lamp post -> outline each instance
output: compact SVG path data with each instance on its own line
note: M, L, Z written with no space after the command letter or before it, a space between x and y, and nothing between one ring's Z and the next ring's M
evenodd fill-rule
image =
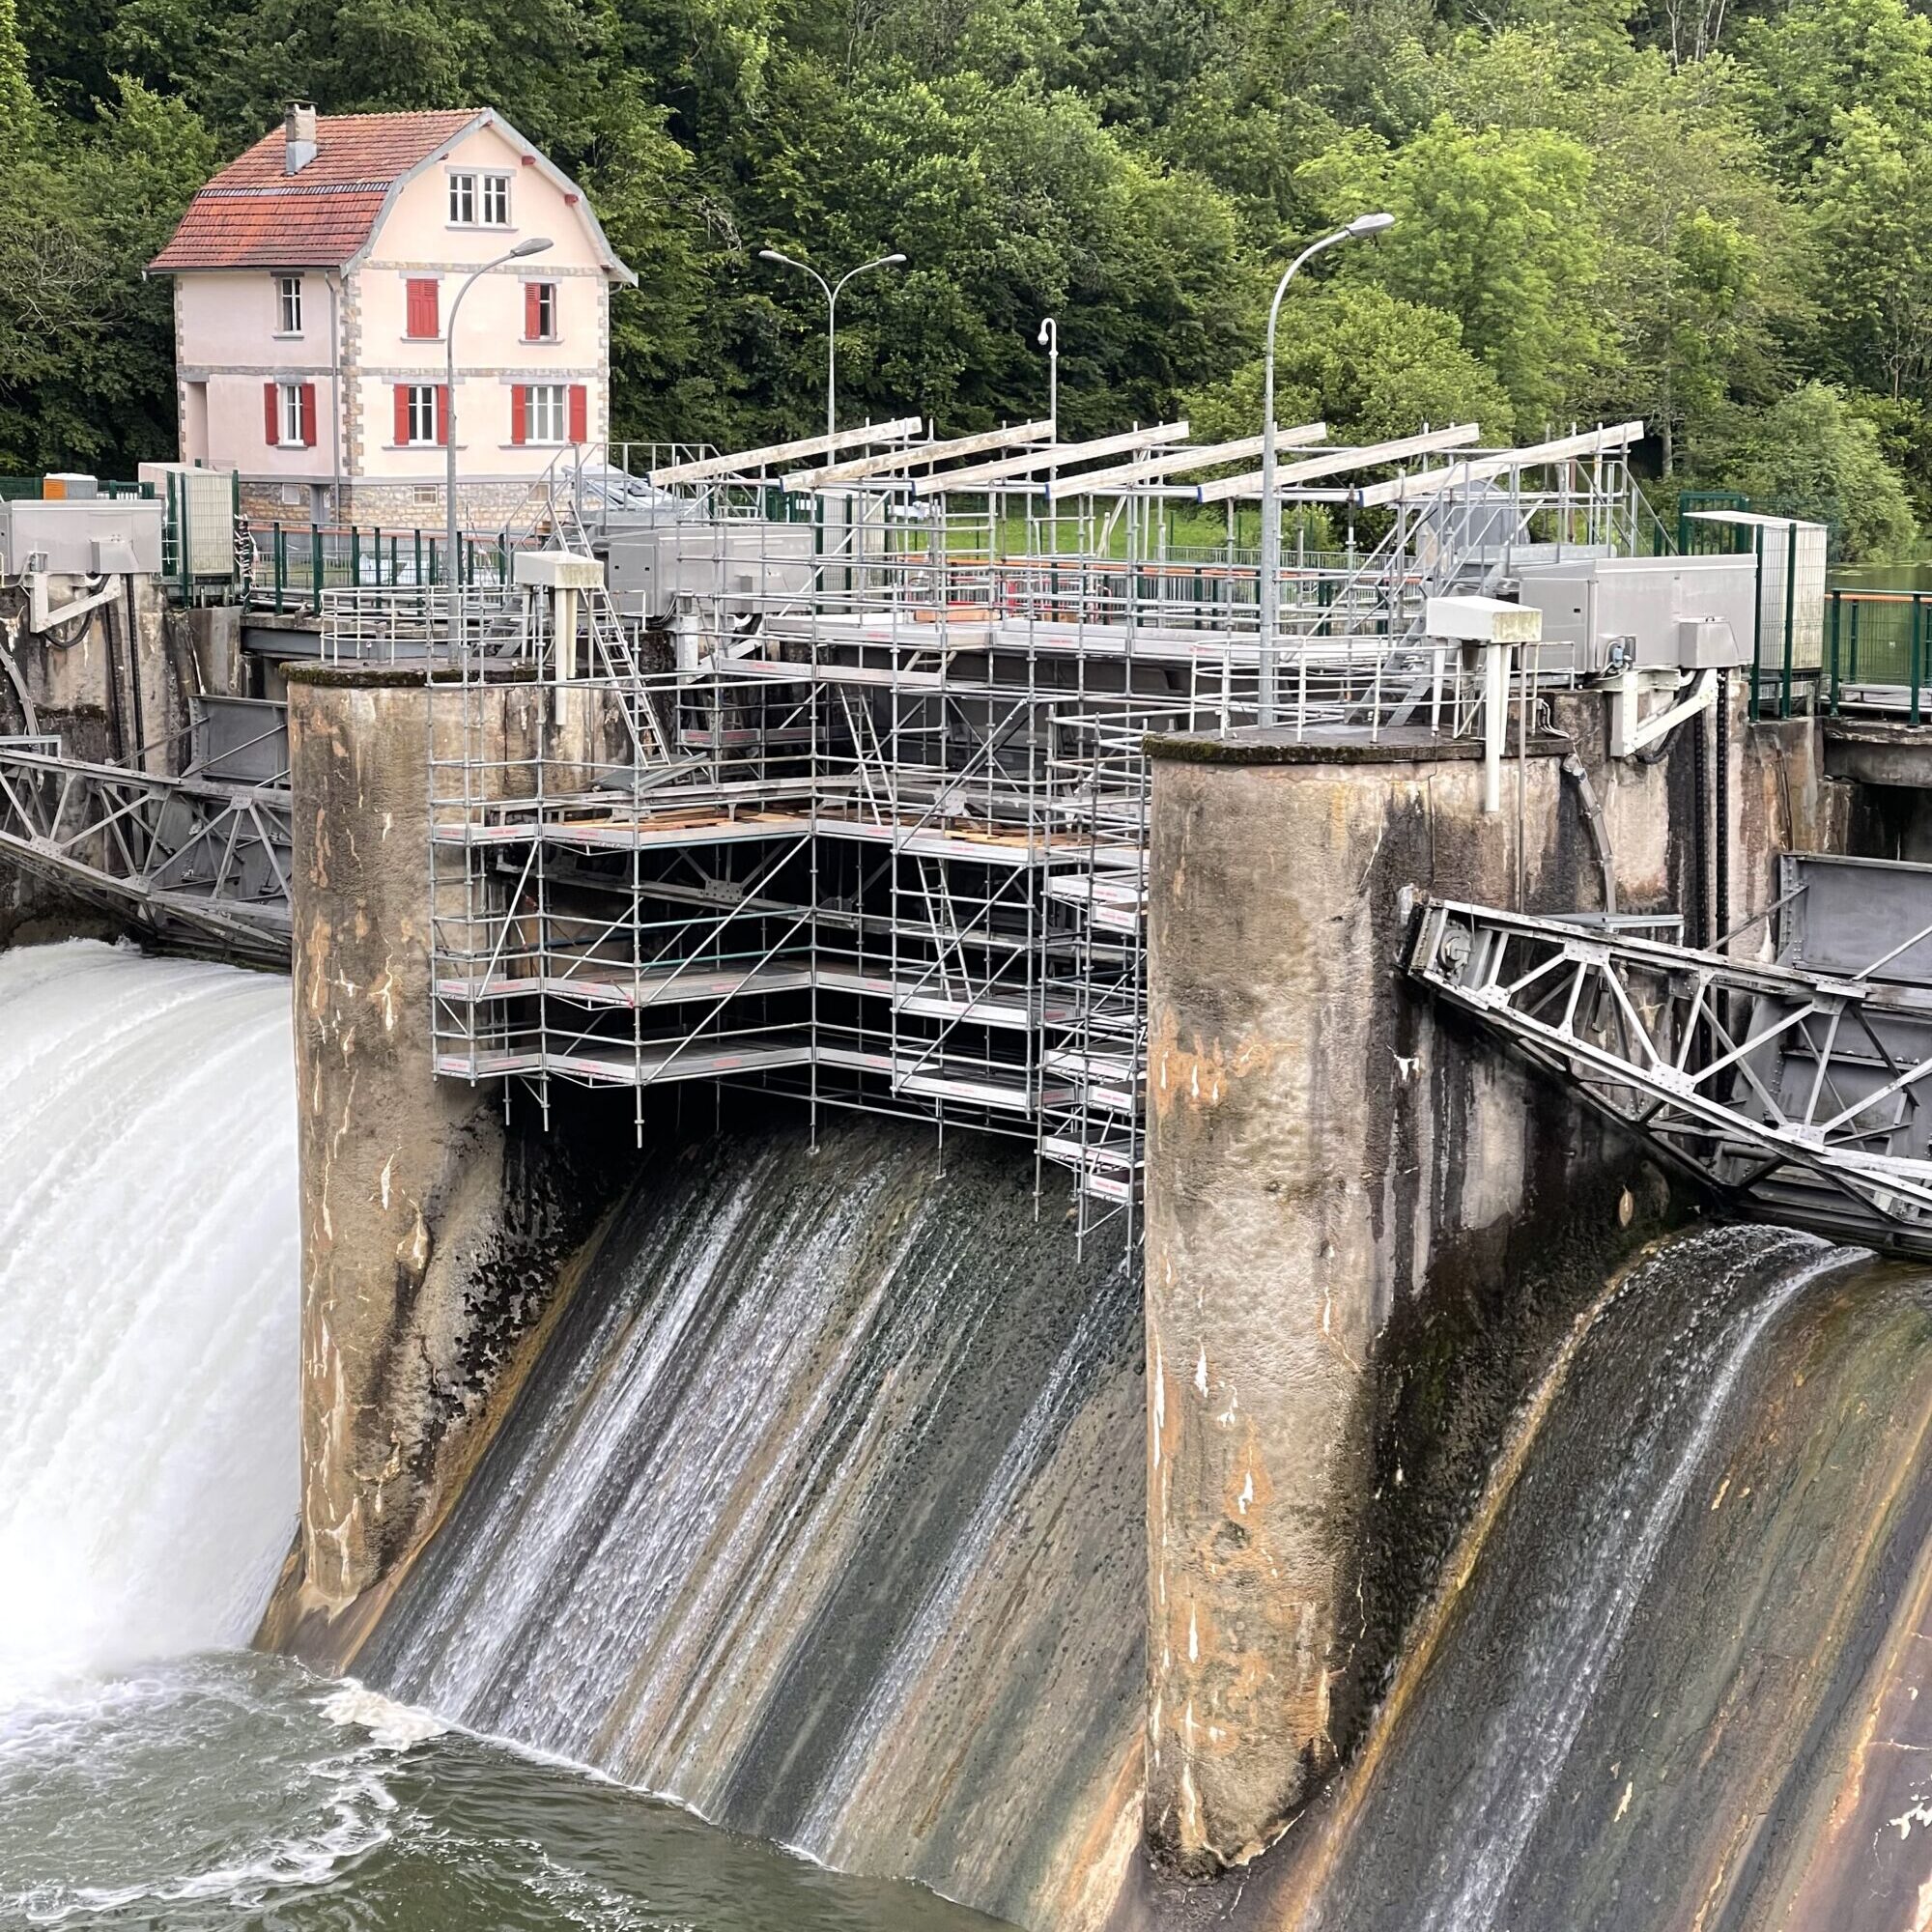
M810 265L775 248L766 248L759 251L761 259L792 267L808 274L819 285L828 301L828 352L826 408L826 434L828 440L836 435L836 309L838 294L855 277L876 268L903 264L907 258L900 252L886 254L857 266L833 283Z
M1049 316L1041 320L1037 339L1038 345L1047 348L1049 358L1049 420L1052 424L1054 439L1058 442L1057 401L1058 327L1057 319Z
M1278 282L1268 315L1264 363L1263 469L1261 502L1261 560L1258 603L1259 634L1259 722L1264 727L1275 724L1275 637L1278 612L1280 555L1280 520L1274 396L1275 347L1278 317L1285 292L1296 272L1317 254L1347 241L1380 232L1392 226L1396 217L1386 212L1361 215L1307 246L1290 265Z
M457 619L455 642L460 646L463 584L463 574L459 547L457 497L457 394L455 350L457 313L465 297L479 277L512 260L532 256L547 251L554 244L550 238L535 237L525 240L473 270L464 281L452 302L444 326L446 358L443 433L446 449L446 569L453 572L454 601L451 608Z

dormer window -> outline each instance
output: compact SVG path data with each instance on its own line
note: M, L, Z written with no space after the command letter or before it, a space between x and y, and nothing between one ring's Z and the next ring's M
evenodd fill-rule
M303 333L302 278L297 274L276 277L277 306L277 333L286 336L299 336Z
M479 174L466 171L449 174L449 221L452 226L471 226L507 227L510 221L510 177L500 174Z

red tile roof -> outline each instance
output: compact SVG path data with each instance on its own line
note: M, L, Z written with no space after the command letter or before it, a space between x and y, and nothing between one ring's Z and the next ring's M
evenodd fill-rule
M153 271L342 265L367 243L394 183L483 118L480 109L318 117L316 156L294 176L285 172L285 135L279 126L214 177L194 198L170 242L149 266Z

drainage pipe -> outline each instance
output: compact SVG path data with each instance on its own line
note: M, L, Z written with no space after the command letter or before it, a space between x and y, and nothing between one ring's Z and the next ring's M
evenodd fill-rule
M1617 911L1615 864L1605 822L1586 766L1573 751L1562 759L1561 772L1574 783L1601 877L1605 915L1613 917Z

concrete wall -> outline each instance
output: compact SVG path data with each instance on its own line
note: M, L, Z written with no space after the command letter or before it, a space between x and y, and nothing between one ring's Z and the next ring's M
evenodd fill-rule
M1600 698L1578 696L1555 707L1568 739L1532 748L1518 810L1517 765L1506 765L1502 814L1482 814L1482 768L1466 746L1296 747L1279 737L1157 744L1152 783L1147 1271L1150 1428L1150 1675L1147 1827L1157 1857L1197 1874L1250 1857L1273 1836L1350 1744L1420 1587L1415 1553L1448 1548L1447 1522L1562 1317L1544 1286L1563 1266L1599 1278L1605 1261L1669 1211L1668 1190L1628 1143L1419 1000L1398 974L1413 898L1430 895L1515 904L1520 850L1527 909L1601 908L1602 881L1561 754L1573 741L1589 770L1612 842L1622 910L1682 907L1697 874L1695 760L1688 728L1656 765L1607 761ZM1803 731L1772 726L1746 739L1733 719L1732 919L1766 899L1773 844L1830 838L1835 807Z

